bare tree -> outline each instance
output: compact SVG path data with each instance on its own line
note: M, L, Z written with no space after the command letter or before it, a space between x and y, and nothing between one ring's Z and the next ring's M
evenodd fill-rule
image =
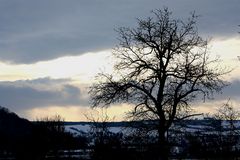
M135 28L127 28L123 27L118 29L120 43L114 50L114 55L119 61L114 65L115 72L111 74L100 73L98 77L98 83L93 84L90 89L90 93L93 107L99 106L106 107L114 103L129 103L134 106L130 114L133 119L138 120L153 120L157 123L154 129L157 129L159 145L162 156L167 152L167 147L166 133L176 119L182 120L192 115L181 113L188 113L191 108L190 104L198 95L202 95L203 99L212 97L214 92L219 92L225 86L226 82L221 77L228 72L223 69L218 67L219 59L210 59L207 48L207 40L202 39L198 34L196 23L197 16L193 13L187 20L174 19L171 12L166 8L162 10L157 10L152 12L153 16L143 20L138 18L138 26Z
M54 115L56 116L48 117L44 117L36 120L38 121L35 123L42 125L42 127L44 127L49 130L52 131L56 132L61 133L65 132L64 119L64 118L59 115Z

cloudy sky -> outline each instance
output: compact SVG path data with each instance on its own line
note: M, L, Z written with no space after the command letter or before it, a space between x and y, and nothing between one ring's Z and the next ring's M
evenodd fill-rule
M237 58L240 54L240 26L240 4L239 0L143 0L41 0L0 0L0 105L6 107L15 112L23 117L33 120L37 118L59 114L67 120L86 120L86 115L91 114L89 107L88 86L92 84L94 80L94 76L101 71L111 72L113 63L111 57L111 50L117 43L117 35L114 29L124 26L128 27L132 27L136 26L136 18L143 18L149 16L151 10L167 7L172 11L174 16L180 18L186 18L190 12L195 11L200 16L198 21L199 33L205 38L211 39L210 48L211 55L220 55L223 60L224 64L231 66L235 70L225 78L233 84L225 89L223 95L216 95L216 99L195 106L196 110L206 112L214 110L216 106L227 101L229 97L235 106L240 105L240 62ZM126 104L111 106L108 111L110 115L115 116L115 120L121 120L124 114L130 108Z

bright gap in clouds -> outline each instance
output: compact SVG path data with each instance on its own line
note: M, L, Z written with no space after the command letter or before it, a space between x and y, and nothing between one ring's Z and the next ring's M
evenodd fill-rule
M75 81L78 81L82 83L91 83L94 79L94 78L101 69L105 72L111 72L112 69L111 50L107 50L94 53L87 53L83 55L79 56L63 57L53 60L49 61L37 62L39 63L24 65L26 64L20 65L2 63L4 62L0 63L1 72L0 73L1 81L11 81L31 79L35 79L45 77L49 77L54 79L65 78L69 78Z
M10 81L31 79L35 79L39 78L48 77L56 79L61 78L69 78L78 81L82 83L92 83L95 77L100 71L107 72L111 73L113 69L113 60L110 48L109 50L106 50L98 52L85 53L84 55L79 56L75 56L63 57L53 60L48 61L44 61L32 64L20 64L22 65L3 63L5 62L0 62L0 66L1 70L0 75L0 81ZM227 66L234 67L236 71L240 70L239 67L240 62L238 61L237 56L240 56L240 38L234 38L228 39L214 39L210 42L209 47L211 54L214 58L218 54ZM234 74L237 78L240 74Z
M239 55L240 57L240 36L236 37L235 37L227 39L213 39L209 45L211 55L219 55L223 65L219 67L227 67L228 69L232 69L232 71L224 77L226 80L231 81L236 79L240 79L240 62L238 58Z

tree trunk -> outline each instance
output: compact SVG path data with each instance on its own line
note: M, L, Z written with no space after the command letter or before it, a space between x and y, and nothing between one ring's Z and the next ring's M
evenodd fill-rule
M167 139L165 135L166 131L166 130L161 127L162 128L158 129L158 147L157 147L159 151L158 154L159 152L158 160L167 160L169 155L169 148Z

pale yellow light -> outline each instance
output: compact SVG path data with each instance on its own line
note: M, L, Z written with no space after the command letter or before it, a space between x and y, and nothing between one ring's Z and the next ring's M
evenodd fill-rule
M52 117L56 115L59 115L67 121L89 121L93 120L92 117L95 120L99 119L100 120L106 115L102 114L102 110L101 108L97 108L93 109L89 107L85 106L72 106L64 107L54 106L51 106L47 107L41 107L29 109L18 114L30 120L34 120L41 119L47 117ZM109 120L114 121L121 121L125 119L126 112L127 113L130 109L130 105L126 104L121 104L123 105L115 105L110 107L106 109L104 109L104 113L106 113L108 117L109 115Z
M58 78L68 78L75 79L84 83L88 83L93 81L94 77L101 69L107 72L111 72L112 68L111 51L109 50L93 53L87 53L83 55L79 56L62 57L54 60L39 62L34 64L22 65L16 65L12 64L0 63L0 81L4 81L8 80L11 81L23 79L34 79L44 77L48 77L57 79Z

